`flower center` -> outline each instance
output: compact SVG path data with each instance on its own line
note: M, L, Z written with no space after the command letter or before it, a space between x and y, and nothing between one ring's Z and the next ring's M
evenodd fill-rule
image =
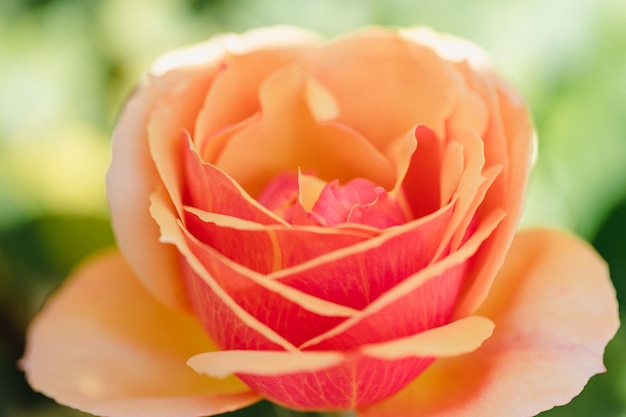
M262 205L280 216L291 224L304 224L326 226L335 226L343 224L362 224L381 229L405 223L409 220L405 215L400 205L386 190L367 179L361 178L355 178L341 185L338 180L326 182L316 177L302 174L297 175L289 173L285 173L276 177L266 186L257 199Z

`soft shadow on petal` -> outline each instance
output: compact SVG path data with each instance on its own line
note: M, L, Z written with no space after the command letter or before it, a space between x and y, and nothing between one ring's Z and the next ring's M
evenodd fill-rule
M619 325L615 292L609 279L606 265L590 247L576 238L557 232L538 229L521 233L516 238L485 304L477 312L493 320L496 326L492 337L477 350L467 355L437 361L407 388L393 398L359 412L360 417L463 417L486 416L526 417L568 402L581 391L591 376L604 371L602 358L605 346L615 333Z
M292 408L321 410L340 409L349 409L382 400L400 389L429 365L434 357L458 355L475 350L491 333L493 326L489 320L478 316L474 316L405 338L378 344L367 345L349 352L283 352L233 351L211 352L196 355L189 360L189 365L200 373L218 377L235 373L254 389L271 400Z
M217 153L208 149L212 147L211 139L216 133L248 118L261 109L258 97L258 89L264 79L277 69L298 59L304 51L293 48L279 49L253 51L245 55L229 54L224 57L219 71L207 95L202 109L198 116L193 136L196 144L203 155ZM208 162L214 162L213 158L204 160Z
M219 380L198 375L185 365L188 357L199 352L216 350L214 344L206 335L195 317L164 307L146 292L121 255L116 252L108 252L98 256L79 269L59 291L53 295L33 322L28 332L26 352L21 364L32 387L47 394L61 403L98 415L133 416L193 417L221 413L246 406L260 398L237 379Z

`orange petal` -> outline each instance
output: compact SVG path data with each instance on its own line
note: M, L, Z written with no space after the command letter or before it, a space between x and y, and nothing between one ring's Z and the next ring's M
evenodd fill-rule
M302 52L293 48L253 51L245 55L231 54L224 56L220 69L207 95L202 109L198 116L194 136L197 147L201 150L203 155L209 155L213 154L211 139L217 132L236 124L248 118L260 110L258 91L261 84L273 71L297 59ZM211 159L206 159L207 162L215 162Z
M300 47L304 45L314 45L319 43L319 38L316 33L300 28L283 25L253 29L243 33L226 33L217 35L207 41L175 50L160 57L152 66L150 72L155 75L161 75L171 70L187 66L190 67L222 60L226 55L235 54L241 55L264 49Z
M200 416L225 412L246 406L260 398L237 379L220 380L199 376L186 366L187 358L197 353L216 349L194 317L165 307L152 298L141 285L122 256L116 252L109 252L95 258L78 270L69 280L47 303L28 329L26 352L21 364L32 387L47 394L63 404L99 415L134 416Z
M436 357L457 355L473 351L492 333L493 325L489 320L477 316L466 318L444 326L394 341L363 346L351 352L282 352L232 351L212 352L196 355L189 360L189 365L200 373L221 377L235 373L261 394L274 401L293 408L322 410L337 409L350 409L379 401L394 393L416 376Z
M341 109L339 121L353 128L366 137L381 151L385 151L390 143L416 125L424 125L434 130L438 136L443 137L445 119L454 108L454 91L463 86L462 80L451 65L441 59L430 49L404 39L394 30L372 29L342 38L327 45L313 67L313 74L332 91Z
M411 417L417 415L427 417L469 417L486 415L516 417L535 415L542 411L568 402L581 391L591 375L605 371L601 360L605 346L615 333L619 325L616 297L605 264L588 245L571 236L548 230L534 230L518 234L498 275L485 303L478 312L494 321L496 327L492 337L473 353L455 358L439 360L397 396L360 412L360 417Z
M519 99L498 78L486 76L482 79L475 75L475 83L480 86L483 98L489 107L489 112L495 116L491 118L484 137L485 155L485 165L487 169L497 166L501 172L490 187L478 212L496 209L504 209L508 215L481 250L476 259L476 269L469 280L470 284L459 303L458 317L473 313L487 295L493 279L505 256L522 213L524 194L531 164L534 146L532 129L526 109Z
M232 136L215 164L239 183L252 195L256 196L274 177L285 172L297 173L299 169L306 173L312 173L327 181L338 179L343 182L356 177L367 178L380 185L389 188L393 183L393 173L388 160L362 136L344 125L326 121L327 117L334 114L330 91L309 74L302 65L291 65L276 71L262 83L259 91L262 111L259 121L250 124L249 128Z

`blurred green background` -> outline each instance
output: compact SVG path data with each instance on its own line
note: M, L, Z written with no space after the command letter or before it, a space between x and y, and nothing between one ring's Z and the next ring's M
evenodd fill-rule
M0 417L80 416L78 412L61 407L30 390L14 364L23 351L25 326L46 297L85 254L113 243L104 194L104 176L109 158L109 137L115 119L125 97L155 57L169 49L205 39L221 31L240 31L269 24L286 23L308 27L330 36L372 24L407 26L423 24L473 40L487 50L499 72L527 99L539 136L539 157L532 177L523 225L551 225L571 230L591 242L609 262L620 300L626 295L626 53L626 3L622 0L580 0L572 3L555 0L438 0L420 1L398 0L99 0L0 0ZM593 378L585 391L569 405L545 413L541 416L626 416L626 332L621 331L609 346L606 357L608 373ZM288 415L266 402L235 414L241 416Z

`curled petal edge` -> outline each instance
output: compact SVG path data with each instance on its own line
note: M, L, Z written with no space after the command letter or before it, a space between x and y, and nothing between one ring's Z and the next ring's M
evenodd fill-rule
M474 351L493 333L494 324L489 319L479 316L470 316L437 328L431 329L412 336L387 342L363 346L353 351L345 352L321 351L301 351L297 352L275 351L248 351L236 350L201 353L190 358L187 364L197 372L219 378L238 373L273 376L301 372L314 372L323 370L340 364L352 355L362 355L391 361L408 357L447 357L460 355Z

